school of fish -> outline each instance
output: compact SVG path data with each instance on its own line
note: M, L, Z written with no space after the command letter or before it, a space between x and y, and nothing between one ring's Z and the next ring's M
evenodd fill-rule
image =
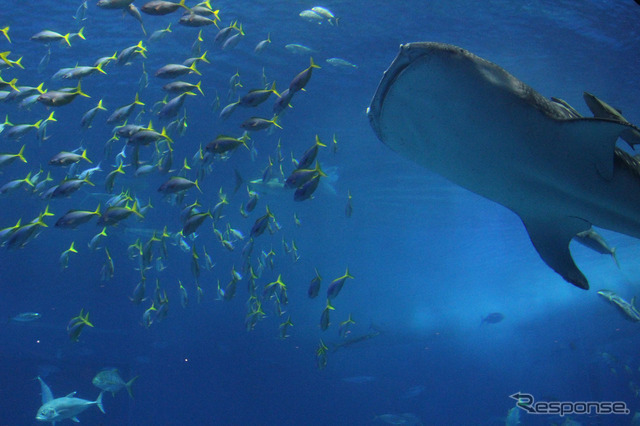
M280 221L286 217L293 227L304 226L295 211L284 211L268 195L267 189L289 194L295 202L306 202L322 195L316 191L327 174L320 164L338 151L336 134L321 135L286 154L278 134L289 118L306 112L290 108L296 100L317 89L311 77L322 69L312 58L317 51L295 43L285 45L285 54L307 55L309 65L294 75L278 75L278 85L262 72L262 83L247 89L239 71L229 77L228 87L211 87L206 75L218 52L231 51L249 38L241 21L226 21L224 11L213 8L209 1L198 3L154 0L138 6L131 0L100 0L92 6L83 0L68 24L80 29L64 34L48 28L48 22L41 22L43 30L31 36L32 47L44 49L40 63L25 63L11 36L14 28L0 22L0 104L4 117L0 130L6 153L0 154L1 179L16 173L20 178L0 182L4 205L29 198L29 205L37 206L30 215L14 218L4 214L0 232L0 244L7 250L25 250L43 239L38 237L50 233L68 249L56 253L62 272L69 275L88 253L101 253L102 262L93 265L96 281L108 281L116 277L116 268L134 268L139 279L126 284L122 299L139 306L140 324L148 328L168 317L170 300L177 300L186 309L192 297L202 303L206 291L217 294L216 300L229 301L239 296L246 298L245 326L249 332L269 314L280 318L279 337L288 338L295 324L287 310L289 285L287 265L301 258L295 239L288 238ZM51 56L95 37L88 17L111 13L110 8L139 21L144 38L132 45L115 46L103 56L74 60L60 70L50 70ZM192 97L204 97L211 106L211 120L235 125L236 134L193 134L189 129L188 112ZM85 89L85 79L116 80L124 69L136 69L140 80L131 82L131 101L122 105L109 104L110 84L102 94ZM318 309L319 329L329 329L332 304L352 276L346 265L336 266L347 271L329 284L324 309ZM254 162L257 179L247 182L237 170L231 179L216 174L218 167L235 155ZM90 322L85 307L79 306L66 326L68 337L74 342L101 325ZM191 40L183 45L183 56L167 55L157 44L171 36L176 25L192 28ZM301 19L338 28L340 20L326 8L318 6L300 13ZM103 392L130 386L108 371L94 380ZM85 111L74 123L60 120L56 111L72 103L86 105ZM175 257L191 265L191 276L176 276L165 271L167 262ZM319 295L322 278L312 264L307 295L312 299ZM274 34L268 34L249 51L258 57L268 55ZM60 149L43 164L29 160L44 148L54 146ZM342 58L328 58L325 64L351 72L358 67ZM150 226L144 222L159 223L155 213L179 219L180 225ZM327 346L321 340L315 355L318 368L327 364ZM28 312L11 317L14 322L33 321L42 315ZM351 191L344 195L346 218L353 214ZM340 335L346 338L349 325L355 323L350 315L340 326ZM71 131L78 139L56 138L56 129ZM266 160L257 149L278 141ZM230 270L217 270L220 257L234 263ZM160 56L166 65L154 70L147 61ZM261 111L233 123L240 110ZM92 136L108 127L111 137L101 141ZM26 112L35 119L30 123L13 119ZM160 92L149 86L151 79L164 82ZM162 185L152 187L147 182L162 175ZM270 114L264 115L266 101L271 101ZM217 202L207 203L207 194L213 194ZM53 417L42 414L38 420L53 421ZM52 77L37 81L44 74Z

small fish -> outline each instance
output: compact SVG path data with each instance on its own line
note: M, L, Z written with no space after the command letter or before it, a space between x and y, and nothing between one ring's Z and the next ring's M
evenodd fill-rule
M582 244L592 249L601 254L607 254L611 255L619 269L620 267L616 255L616 249L609 246L602 236L598 233L591 227L589 230L581 232L575 235L575 239Z
M318 369L323 369L326 367L328 359L327 360L328 349L329 349L324 343L321 338L317 349L316 350L316 364Z
M270 33L268 33L268 35L266 39L261 41L256 45L253 52L258 54L263 52L271 42L270 37Z
M293 326L294 325L292 321L291 322L291 317L289 314L285 322L281 323L279 326L280 334L280 338L283 339L289 337L288 331L289 327Z
M82 160L92 163L92 161L86 156L87 150L85 149L81 154L77 154L72 152L63 151L53 156L48 162L49 165L58 166L68 166L72 164L76 163Z
M184 236L192 235L204 221L208 217L214 218L213 217L210 211L203 213L197 213L190 216L186 221L183 227L182 232Z
M148 40L150 43L158 41L164 38L167 34L172 32L171 28L171 24L170 22L166 28L154 31L151 35Z
M62 271L68 267L69 257L70 253L78 253L74 246L74 242L72 242L70 246L67 250L63 251L59 259L61 266Z
M30 37L31 41L41 42L47 44L51 43L51 42L64 40L68 46L72 46L69 39L70 33L63 35L54 31L46 30L37 33Z
M338 23L338 18L335 18L335 16L329 9L319 6L314 6L316 7L312 7L311 11L326 19L332 25L337 25Z
M348 194L347 203L345 207L345 215L348 219L349 218L352 216L353 209L352 204L352 196L350 190L348 190Z
M124 382L117 369L109 369L98 372L92 380L93 385L104 391L111 392L113 395L117 392L124 388L126 388L129 395L133 400L132 384L138 379L138 376L133 377L129 382Z
M13 163L16 159L20 159L22 162L27 163L27 161L25 157L24 158L24 153L25 145L23 145L18 153L14 154L4 153L5 154L0 154L0 168L6 167L7 166Z
M128 64L130 61L138 56L143 56L141 57L146 58L146 53L147 49L143 44L142 40L135 45L130 46L122 50L117 56L117 64L121 66Z
M316 53L316 51L315 50L303 45L292 43L294 44L289 44L285 45L285 49L290 52L296 54L304 55L309 54Z
M41 94L36 100L49 107L57 107L66 105L70 103L79 95L85 97L91 97L81 91L81 83L79 80L77 87L73 90L68 92L64 91L49 91Z
M137 201L134 201L133 205L130 207L126 205L122 207L118 206L111 206L107 208L99 219L97 224L101 226L113 226L126 219L132 214L134 214L140 218L145 218L140 213L138 209Z
M81 127L86 128L90 128L94 118L96 116L97 112L101 110L106 111L107 109L103 106L102 101L104 100L100 99L98 104L96 107L92 108L89 110L82 116L81 121Z
M324 21L324 17L317 13L312 10L304 10L298 14L303 19L309 22L318 24L320 25Z
M31 181L31 173L30 171L24 179L15 179L10 181L6 183L0 187L0 195L5 195L11 192L13 192L21 188L26 184L29 186L34 187L33 183Z
M136 92L135 98L133 102L116 109L110 116L107 120L107 123L112 124L116 124L124 122L129 116L134 109L136 105L144 106L145 104L139 100L139 96Z
M107 227L103 227L103 229L97 234L92 238L88 244L88 247L92 250L96 250L99 246L99 245L104 238L107 237L106 228Z
M151 15L160 16L172 13L179 9L181 7L190 12L190 9L185 6L185 0L181 0L177 3L161 0L152 0L144 4L140 9L144 13Z
M87 0L84 0L77 9L74 15L74 19L79 23L84 22L82 21L86 20L86 15L88 8Z
M273 114L277 116L283 113L289 105L295 93L288 88L281 93L280 92L280 97L274 102L272 110Z
M354 277L349 274L348 266L344 275L340 277L333 280L329 285L327 291L327 297L329 301L337 297L341 290L346 280L350 278L353 279Z
M364 384L373 382L377 380L376 377L372 376L352 376L350 377L346 377L342 379L341 380L346 383L359 384Z
M103 74L107 74L102 68L102 64L98 64L97 66L77 66L69 70L61 75L61 79L74 79L76 80L84 78L96 72L97 71Z
M24 312L11 317L9 317L9 321L12 322L30 322L35 321L41 318L42 314L35 312Z
M312 197L312 195L318 187L320 179L320 174L315 174L311 179L298 188L296 190L294 194L294 201L299 202L303 201Z
M160 186L157 191L166 194L170 194L188 190L193 187L195 187L201 192L198 184L198 180L193 181L180 177L175 176L171 178Z
M43 73L45 69L48 65L50 61L51 52L51 48L49 47L46 54L42 57L38 64L37 70L39 74Z
M239 43L241 41L245 34L242 30L242 26L240 26L241 30L241 31L235 34L230 37L224 42L222 46L222 50L229 50L235 48Z
M324 309L321 315L320 323L320 327L322 331L324 331L329 327L330 323L330 311L335 309L331 304L331 300L327 299L326 307Z
M631 302L626 301L612 291L606 290L601 290L597 293L617 308L623 315L625 319L635 322L640 322L640 312L635 306L635 297L632 298Z
M174 81L163 86L162 89L170 93L177 94L181 94L187 92L193 91L194 89L199 91L203 96L204 94L201 88L201 81L195 84L190 83L181 81Z
M312 57L310 59L310 66L296 75L289 85L289 90L294 93L298 91L303 89L308 83L312 75L313 68L321 68L315 64Z
M83 314L83 309L81 309L80 314L70 320L67 326L67 332L71 341L77 342L82 331L85 326L95 327L89 320L89 313L88 311L84 317Z
M76 227L89 221L95 216L100 217L100 203L94 211L70 210L65 214L61 217L58 220L55 224L56 227L62 228L75 229Z
M273 125L281 129L283 128L278 124L277 120L278 116L274 116L271 120L259 117L252 117L244 121L244 122L239 126L248 131L257 131L267 129Z
M228 152L233 151L243 144L248 150L249 148L246 143L250 138L246 132L241 138L235 138L228 136L224 135L220 135L213 141L209 143L205 146L205 150L214 154L224 154Z
M163 106L157 114L159 117L165 120L169 120L177 116L184 103L186 96L195 96L195 93L191 92L185 92L170 100Z
M263 234L265 230L266 230L270 220L275 220L274 216L271 212L268 206L266 206L266 214L257 219L254 224L250 232L250 238L255 238Z
M314 268L315 272L315 276L311 281L309 286L308 293L309 298L316 298L319 293L322 278L319 273L317 269L318 268Z
M340 337L342 338L346 338L351 332L350 330L350 326L356 322L352 319L351 313L350 313L347 320L344 321L340 323L338 332Z
M502 313L498 312L494 312L489 314L481 320L481 324L487 323L490 324L495 324L500 322L504 319L504 315Z
M193 62L190 66L186 66L181 64L169 64L165 65L156 71L155 75L157 78L170 79L176 78L185 74L194 73L198 75L203 75L196 69L196 62Z
M184 15L179 19L179 24L190 27L200 27L204 26L213 25L218 26L217 21L219 20L218 15L218 10L215 11L214 19L210 19L206 17L193 13L188 13Z
M326 62L335 67L340 69L349 70L356 69L359 67L358 66L348 61L341 58L333 57L335 58L332 58L326 59Z
M216 35L214 39L214 44L219 46L223 46L232 35L233 37L234 31L238 32L238 33L242 32L244 35L241 24L239 27L237 21L234 21L230 26L220 29Z
M293 171L285 181L285 188L299 188L303 186L308 182L313 179L320 176L326 177L327 176L320 167L319 162L316 161L316 167L313 169L302 169L300 168Z

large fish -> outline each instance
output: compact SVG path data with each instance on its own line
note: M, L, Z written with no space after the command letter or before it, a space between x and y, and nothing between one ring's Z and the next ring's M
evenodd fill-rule
M576 118L560 105L547 99L500 67L459 47L437 43L425 42L401 45L398 56L384 74L368 111L370 122L378 138L395 151L436 172L454 183L507 207L521 218L535 248L544 261L567 281L583 289L589 289L588 281L575 264L569 249L569 243L576 234L589 230L593 225L640 238L640 167L637 161L615 146L619 136L634 127L628 123L598 118Z

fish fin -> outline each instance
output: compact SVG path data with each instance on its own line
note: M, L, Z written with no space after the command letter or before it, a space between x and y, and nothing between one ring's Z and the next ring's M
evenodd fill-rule
M564 150L566 145L579 146L584 149L580 155L584 156L586 160L594 164L599 175L604 179L609 181L613 178L614 162L614 152L617 139L620 135L635 127L631 125L611 120L593 118L580 118L582 119L568 120L561 122L562 126L559 137L555 140L561 142L557 145L559 149Z
M66 398L70 398L74 397L77 392L75 391L73 392L72 392L65 396Z
M620 269L620 265L618 260L617 258L616 251L616 247L612 248L611 255L616 264L618 268L619 269Z
M572 238L578 233L589 229L592 225L585 220L575 217L521 217L531 240L536 250L546 264L563 277L568 282L582 289L588 289L589 285L587 279L578 268L573 260L569 248L569 244Z
M80 420L76 417L72 417L71 419L73 422L80 423Z
M97 398L96 403L98 407L103 414L106 414L102 402L102 398L104 391L102 391Z
M132 388L133 383L140 377L138 376L136 376L133 378L128 382L125 384L128 393L132 400L133 399L134 399Z

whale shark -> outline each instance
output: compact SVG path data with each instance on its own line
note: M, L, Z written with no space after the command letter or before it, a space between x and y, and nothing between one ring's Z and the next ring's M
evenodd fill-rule
M551 101L497 65L456 46L432 42L402 44L398 55L385 72L367 111L370 123L377 137L391 149L456 184L506 207L520 217L534 247L544 262L568 282L582 289L589 289L588 280L575 264L568 246L575 235L596 226L640 239L640 165L630 154L615 146L619 136L638 129L629 123L605 118L580 118L559 103Z

